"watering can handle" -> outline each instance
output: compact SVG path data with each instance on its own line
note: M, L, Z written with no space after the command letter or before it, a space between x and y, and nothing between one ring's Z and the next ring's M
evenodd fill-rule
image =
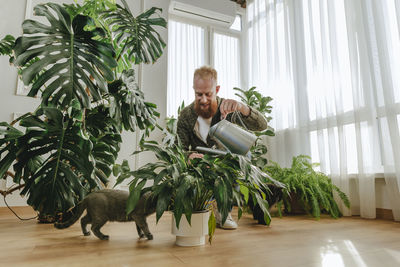
M248 130L247 126L246 126L241 117L242 117L241 113L238 111L234 111L232 114L231 122L232 120L232 122L236 121L235 122L239 121L242 127L246 130Z

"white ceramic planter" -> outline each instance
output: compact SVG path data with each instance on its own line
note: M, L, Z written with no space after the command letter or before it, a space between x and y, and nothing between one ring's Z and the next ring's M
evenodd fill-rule
M193 213L191 219L191 224L190 226L184 214L182 215L181 220L179 226L179 230L176 226L175 216L172 216L172 223L171 230L172 234L176 235L176 245L181 246L195 246L204 245L206 240L206 235L208 235L208 222L210 214L210 211L204 211L206 212Z

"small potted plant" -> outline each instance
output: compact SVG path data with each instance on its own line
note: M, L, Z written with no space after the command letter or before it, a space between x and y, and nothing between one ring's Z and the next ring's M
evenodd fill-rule
M248 158L238 155L228 153L224 156L205 155L201 160L197 158L189 161L188 153L183 150L179 144L165 145L160 146L157 142L146 141L141 140L142 151L151 151L157 156L157 161L149 163L134 171L129 171L125 163L125 172L121 166L117 166L114 174L119 174L117 184L131 176L130 191L127 207L127 213L133 210L145 185L148 181L152 182L151 190L157 199L156 214L157 223L165 211L173 212L173 233L177 235L177 245L203 245L207 231L195 231L191 228L190 233L195 232L201 233L201 236L187 238L177 231L188 226L182 226L185 220L191 226L199 223L194 223L193 214L209 212L208 220L203 217L202 221L208 221L208 228L209 242L211 242L216 225L215 218L211 208L210 201L216 201L218 209L222 216L223 224L234 202L238 207L238 218L242 215L243 207L247 204L249 197L255 198L265 215L269 219L268 205L264 191L266 191L263 181L267 179L274 182L268 175L253 165ZM239 185L240 191L234 188Z

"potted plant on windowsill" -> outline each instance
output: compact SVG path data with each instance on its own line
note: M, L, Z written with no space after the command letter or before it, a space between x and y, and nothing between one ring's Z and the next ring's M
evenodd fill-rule
M130 183L130 195L127 206L128 213L134 209L143 188L148 181L152 181L151 190L157 198L156 215L156 221L160 219L164 212L170 210L173 214L174 224L173 229L180 229L181 219L185 220L193 226L193 214L210 210L208 225L209 242L211 242L216 225L215 217L211 209L210 201L214 198L224 223L231 209L233 203L238 204L238 215L239 219L250 196L254 198L261 207L266 217L270 218L268 210L268 204L265 200L265 185L263 181L267 179L280 185L259 169L251 164L250 160L240 155L230 154L223 156L216 156L206 155L200 159L189 160L188 153L184 151L179 144L167 145L161 145L156 142L142 140L141 145L142 151L152 151L157 158L156 162L148 163L134 171L122 171L122 166L118 166L116 172L120 174L116 183L120 183L126 179L133 179ZM202 231L203 236L196 238L181 238L178 234L177 245L189 245L189 241L194 241L193 245L203 244L206 234ZM235 185L239 185L240 190L235 189Z

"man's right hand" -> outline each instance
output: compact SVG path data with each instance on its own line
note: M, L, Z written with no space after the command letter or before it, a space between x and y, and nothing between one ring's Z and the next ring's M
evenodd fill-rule
M204 156L204 154L198 153L193 153L189 155L189 160L191 160L195 158L203 158Z

